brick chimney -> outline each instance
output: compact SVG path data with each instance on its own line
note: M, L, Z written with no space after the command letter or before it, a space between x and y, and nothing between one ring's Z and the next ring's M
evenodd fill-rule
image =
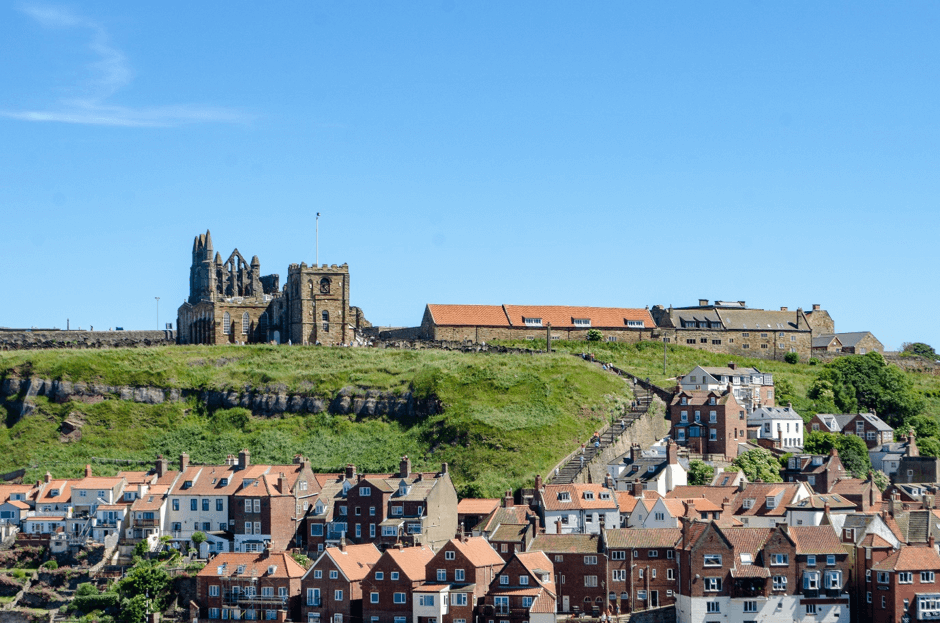
M356 476L356 468L354 464L347 464L345 468L345 478L348 480L353 480Z
M189 458L190 458L188 454L184 452L185 453L181 453L179 459L180 471L183 472L189 467Z
M562 519L557 517L556 522L556 534L562 534Z
M541 491L543 487L543 482L542 478L540 474L535 475L535 487L536 491Z
M667 464L672 465L678 464L678 448L677 444L670 439L667 444L666 449Z
M250 453L248 449L244 449L239 452L238 457L238 466L239 470L244 470L248 468L250 464Z
M514 506L514 501L513 496L511 490L506 490L503 500L505 508L510 508Z
M928 536L928 546L932 549L934 548L935 544L935 539L933 535L932 534Z
M732 361L733 362L728 362L727 367L732 370L736 370L736 363Z
M411 473L411 462L408 456L406 455L401 458L400 465L399 477L404 478L408 478Z
M820 304L812 304L812 311L819 311L821 307Z
M643 483L639 480L635 480L632 484L632 492L633 496L638 498L642 498L643 494Z
M280 473L278 479L278 489L281 495L285 495L290 493L287 479L284 473Z
M345 533L343 533L340 540L339 548L341 552L346 552L346 548L347 546L345 537Z
M166 474L168 470L168 462L161 453L157 459L155 466L155 471L158 478L162 478Z
M786 306L781 306L780 309L781 312L785 312L789 310L788 309Z
M49 483L51 482L52 478L51 473L47 471L45 474L44 478L44 482L48 484Z
M915 437L916 437L914 429L911 427L908 431L908 445L906 455L910 457L919 457L919 450L916 444Z
M92 469L90 465L91 464L86 464L85 469L85 477L88 478L92 477Z
M708 306L709 300L707 299L699 299L698 302L700 307Z
M632 463L636 461L642 456L642 450L639 444L635 443L631 445L630 454Z
M745 478L742 478L738 483L738 492L742 492L745 490L747 483Z
M449 467L447 462L443 462L441 465L441 470L440 474L441 476L446 475L449 473Z

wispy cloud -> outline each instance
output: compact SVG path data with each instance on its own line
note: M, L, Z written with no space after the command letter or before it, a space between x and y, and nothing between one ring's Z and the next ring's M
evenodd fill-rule
M77 28L90 31L89 48L98 59L87 66L92 76L86 83L76 86L84 93L80 96L61 100L47 110L0 110L0 116L27 121L54 122L133 127L152 127L211 122L232 123L247 121L250 117L236 110L218 107L187 105L174 105L133 108L108 103L108 99L133 80L133 73L124 53L111 45L106 31L100 24L62 8L46 6L28 5L20 10L46 28L69 29Z

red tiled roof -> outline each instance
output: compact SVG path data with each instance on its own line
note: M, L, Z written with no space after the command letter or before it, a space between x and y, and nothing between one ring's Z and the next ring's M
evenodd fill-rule
M809 554L842 554L846 551L835 532L832 526L789 526L789 535L796 545L796 554L800 555Z
M554 328L574 328L573 319L589 319L592 328L626 328L628 320L643 321L643 328L654 328L655 324L648 310L640 308L623 308L566 306L503 305L513 327L525 327L524 318L541 318L543 327L550 323Z
M891 548L892 546L886 539L876 534L867 534L862 540L859 545L859 547L884 548Z
M873 569L883 571L919 571L940 570L940 557L932 546L914 546L908 545L902 547L874 566Z
M427 304L428 308L435 324L439 326L476 326L509 327L510 323L501 305L451 305Z
M333 560L349 581L360 581L368 574L372 566L376 564L381 557L381 553L372 543L367 544L347 545L344 550L338 547L330 547L325 550L326 554Z
M426 576L426 565L433 558L434 553L431 549L424 547L409 547L404 549L391 548L387 550L384 555L389 555L410 581L423 581Z
M733 486L707 486L681 485L676 487L665 496L668 499L683 499L704 497L708 499L716 505L721 505L726 498L731 502L737 492L737 487Z
M469 498L458 501L457 510L458 514L485 515L490 513L500 505L500 499L482 499Z
M289 555L285 553L270 553L269 555L256 553L235 553L227 552L217 554L197 575L204 577L251 577L254 570L254 577L293 578L300 578L307 571ZM273 574L268 574L268 568L275 565L276 569ZM244 564L244 570L242 574L237 574L238 567ZM221 565L225 565L220 574L219 571Z
M452 539L451 542L455 548L461 551L472 564L478 567L486 566L503 565L503 560L496 551L484 537L472 537L464 541L460 539Z
M619 510L618 504L613 495L613 491L602 484L549 484L539 494L546 511L593 509L604 509ZM558 496L562 493L567 493L570 501L561 501ZM592 499L585 498L585 493L594 494ZM608 494L608 499L601 499L601 493Z

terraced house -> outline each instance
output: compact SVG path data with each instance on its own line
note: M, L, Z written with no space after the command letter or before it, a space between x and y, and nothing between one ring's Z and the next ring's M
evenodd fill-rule
M473 620L477 607L484 599L487 588L504 565L504 560L483 537L464 537L451 540L440 549L427 565L427 583L416 591L414 623L466 623Z
M676 548L680 542L682 531L677 528L660 529L616 529L604 531L603 545L608 561L608 598L613 613L624 613L675 604L679 589L678 560L676 556Z
M214 557L196 576L197 602L190 614L191 618L208 621L227 620L299 620L301 579L305 571L289 554L266 552L260 553L221 553Z
M479 609L480 615L478 621L493 623L498 621L542 623L555 623L556 601L556 583L553 563L543 552L515 553L500 571L497 577L489 586L484 605Z
M530 546L529 552L541 551L554 563L558 612L563 613L577 613L598 614L607 608L607 596L608 556L601 546L601 536L593 534L540 534L535 537Z
M358 622L362 620L363 603L362 582L381 557L381 553L373 544L347 545L343 539L338 547L326 548L304 575L301 582L302 606L302 620L311 623L339 623Z

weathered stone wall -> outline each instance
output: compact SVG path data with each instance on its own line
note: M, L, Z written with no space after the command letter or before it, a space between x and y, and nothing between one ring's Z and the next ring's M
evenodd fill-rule
M789 331L757 330L747 331L729 330L725 331L701 329L664 329L662 334L670 339L671 343L716 353L723 353L732 356L782 360L792 347L804 361L811 356L812 346L812 334L808 331Z
M587 465L587 469L583 470L577 481L599 483L603 482L607 474L607 465L630 450L631 446L635 443L643 448L647 448L670 433L670 423L666 416L665 403L655 396L649 410L642 417L633 422L617 439L614 443L604 449Z
M50 349L63 348L110 348L172 345L176 343L176 331L94 331L42 330L38 331L20 330L0 330L0 350Z
M250 390L186 390L149 387L134 387L40 379L36 378L24 379L9 377L0 380L0 400L5 401L18 419L28 415L35 409L32 398L40 395L58 403L71 402L96 402L107 399L115 399L147 404L161 404L165 402L178 402L193 396L211 408L226 408L243 407L249 409L256 415L272 416L287 413L318 413L325 412L363 416L377 416L410 417L440 413L443 408L436 396L417 398L409 392L398 394L373 390L364 391L344 388L332 396L321 396Z
M676 623L677 619L676 609L674 605L641 611L631 613L627 619L629 623Z
M479 343L497 340L510 340L545 339L548 327L490 327L480 326L458 327L442 326L444 327L423 327L422 333L437 341L468 341ZM602 339L630 343L651 339L654 329L614 328L594 327L604 335ZM552 327L551 332L553 339L576 341L586 341L588 332L592 328L558 328Z

